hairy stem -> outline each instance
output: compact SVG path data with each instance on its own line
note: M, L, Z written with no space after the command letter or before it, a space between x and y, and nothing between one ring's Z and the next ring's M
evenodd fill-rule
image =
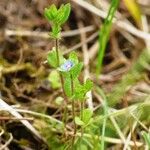
M84 106L84 102L81 102L80 109L80 117L82 121L83 119L83 114ZM85 128L81 127L81 135L80 146L81 144L82 138L84 134L84 129Z
M74 132L72 140L72 150L74 145L75 139L75 138L77 127L75 121L75 102L76 101L72 100L72 114L74 126ZM70 76L71 80L71 84L72 96L74 92L74 84L73 79L71 73Z
M62 119L64 123L65 129L66 129L67 120L67 116L68 108L67 110L68 99L65 93L64 85L64 81L63 77L61 73L59 73L60 77L61 85L63 93L63 96L65 101L65 105L63 119ZM59 39L56 39L55 42L56 53L57 61L57 66L60 66L59 49ZM65 134L65 131L64 132Z
M61 65L60 64L59 53L59 39L56 39L55 42L56 53L57 61L57 66Z

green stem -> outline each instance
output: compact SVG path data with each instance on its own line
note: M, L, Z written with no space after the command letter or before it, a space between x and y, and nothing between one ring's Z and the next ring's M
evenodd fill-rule
M61 66L60 65L59 52L59 39L56 39L55 42L56 53L57 61L57 66Z
M62 74L60 74L61 84L63 91L63 96L65 101L64 112L63 119L62 119L64 123L65 128L66 128L67 120L67 116L68 110L67 106L68 102L68 99L65 93L64 84L64 80Z
M65 105L63 119L62 119L64 123L64 126L66 130L67 118L67 114L68 110L67 106L68 102L68 99L65 93L64 84L64 80L62 74L59 72L61 82L61 86L63 91L63 96L65 101ZM60 66L59 49L59 39L56 39L55 42L56 53L57 61L57 66ZM65 129L64 131L65 134Z
M82 121L83 119L83 114L84 106L84 102L81 102L80 109L80 117ZM80 146L81 144L82 138L84 134L84 129L85 128L81 127L81 133Z
M72 150L74 145L75 139L75 138L77 127L75 121L75 102L76 101L72 100L72 114L74 126L74 131L72 141ZM74 92L74 84L73 79L71 73L70 76L71 80L71 84L72 96Z

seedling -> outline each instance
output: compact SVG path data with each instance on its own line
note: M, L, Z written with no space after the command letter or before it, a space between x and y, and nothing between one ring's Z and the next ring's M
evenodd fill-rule
M67 118L67 107L68 103L72 103L72 115L74 126L74 134L72 140L72 149L75 143L75 137L77 130L77 125L83 127L87 126L91 119L92 115L92 111L89 109L85 109L82 107L80 112L80 116L76 116L76 108L77 110L75 103L78 102L83 103L86 99L86 93L92 88L93 84L88 78L82 85L78 79L83 67L83 63L79 61L76 53L74 52L70 53L68 59L64 58L60 50L59 45L59 40L61 37L61 32L62 26L67 20L70 14L71 8L70 4L68 3L64 5L61 5L59 9L58 10L54 4L47 8L45 8L44 14L46 18L50 23L52 27L52 31L49 34L51 38L55 40L55 46L48 54L47 60L49 65L58 71L60 77L61 85L65 102L64 118L64 124L66 128ZM55 86L59 86L57 85L55 84Z

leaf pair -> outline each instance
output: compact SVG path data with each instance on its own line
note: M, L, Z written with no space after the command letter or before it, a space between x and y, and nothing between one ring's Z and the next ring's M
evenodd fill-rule
M51 38L59 38L61 29L61 25L65 23L67 20L70 14L71 8L70 3L68 3L64 5L64 4L61 5L59 9L58 10L54 4L53 3L50 7L46 8L45 7L44 14L44 15L48 21L50 21L52 25L52 32L49 34L53 37Z
M79 99L81 101L85 100L87 98L85 97L87 92L91 90L93 86L93 82L91 80L87 79L85 83L82 85L79 83L77 84L75 90L73 99Z
M65 23L67 20L70 14L71 8L70 3L68 3L64 5L64 4L61 5L59 9L58 10L54 4L52 4L49 8L45 8L44 13L44 15L48 21L52 22L52 23L61 25Z

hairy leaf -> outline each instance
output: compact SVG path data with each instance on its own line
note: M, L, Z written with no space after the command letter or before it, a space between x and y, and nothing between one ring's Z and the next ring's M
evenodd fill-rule
M70 71L70 72L72 76L73 80L78 77L82 69L83 65L83 63L79 62L81 63L76 64Z
M90 91L91 90L93 86L93 82L89 79L87 79L84 85L86 92Z
M64 78L64 86L65 94L69 97L73 96L72 95L71 82L70 74L69 73L65 73L63 74Z
M84 123L79 117L75 117L75 123L80 126L83 126L84 124Z
M44 13L45 18L46 17L48 21L53 21L57 15L57 9L55 5L53 3L49 8L45 8Z
M54 47L48 54L47 60L49 65L55 68L59 67L58 66L58 62L57 57L56 50ZM61 53L59 51L59 59L60 63L63 63L65 59L63 57Z
M70 3L68 3L64 5L62 4L58 11L58 14L56 18L57 23L61 24L60 25L64 24L67 20L70 14L71 8Z
M76 53L75 52L71 52L69 56L69 60L71 60L74 64L78 64L78 58Z
M56 89L60 87L61 87L60 79L58 71L54 70L49 74L48 79L50 81L52 88Z
M93 114L93 111L91 109L87 108L88 109L84 109L82 113L83 113L83 116L82 121L86 124L88 124Z

